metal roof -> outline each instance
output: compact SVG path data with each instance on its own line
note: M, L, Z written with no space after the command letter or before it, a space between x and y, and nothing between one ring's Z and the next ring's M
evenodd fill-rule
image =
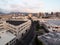
M44 43L46 45L60 45L60 33L55 32L52 32L48 33L46 35L38 36L38 39Z
M48 23L52 25L55 25L60 26L60 20L47 20L47 24Z

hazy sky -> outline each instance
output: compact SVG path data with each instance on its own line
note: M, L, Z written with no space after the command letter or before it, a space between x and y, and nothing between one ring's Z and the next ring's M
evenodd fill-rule
M8 11L13 11L18 12L16 11L25 12L51 12L51 11L55 12L59 11L60 13L60 0L0 0L0 8Z

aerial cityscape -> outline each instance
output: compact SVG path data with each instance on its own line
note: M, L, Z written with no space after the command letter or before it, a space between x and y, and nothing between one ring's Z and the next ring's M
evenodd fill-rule
M60 0L0 0L0 45L60 45Z

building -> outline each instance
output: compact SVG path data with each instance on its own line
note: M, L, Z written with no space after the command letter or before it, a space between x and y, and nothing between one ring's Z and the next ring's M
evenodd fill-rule
M15 45L16 43L16 36L14 35L10 32L6 30L2 29L1 31L0 29L0 45Z
M30 13L29 12L28 17L32 17L32 13Z
M2 20L1 18L0 23L0 44L3 45L14 45L18 42L17 41L21 40L19 41L23 41L21 39L28 33L31 25L31 20L12 20L14 19Z
M39 18L43 18L44 17L44 13L40 13L42 12L38 13L37 17Z
M60 32L60 20L59 19L55 20L53 19L51 20L46 20L46 22L43 22L43 27L49 31L55 31Z
M49 32L51 33L47 33L41 36L38 36L38 40L42 42L43 44L44 45L60 45L60 33L56 32Z
M60 18L60 12L57 12L55 13L56 17Z

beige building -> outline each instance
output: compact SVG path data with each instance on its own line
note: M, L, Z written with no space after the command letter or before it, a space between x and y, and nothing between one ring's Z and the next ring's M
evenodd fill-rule
M44 13L40 13L42 12L38 13L37 17L39 18L43 18L45 16Z
M11 20L8 19L9 22L10 20L10 23L6 21L8 20L0 20L0 45L15 45L16 41L17 40L21 39L23 36L24 35L29 31L31 25L31 21L30 20L20 19L22 20L17 20L14 18L16 20L11 19ZM19 22L19 23L20 24L16 25L11 24L12 21L16 21L14 23L18 22L17 23ZM21 23L18 21L23 21L25 22Z
M31 17L32 17L32 13L29 13L28 16Z

